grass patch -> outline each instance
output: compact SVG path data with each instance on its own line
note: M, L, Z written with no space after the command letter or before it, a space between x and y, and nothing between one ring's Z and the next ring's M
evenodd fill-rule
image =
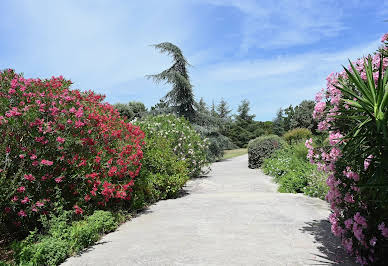
M223 160L228 159L242 155L247 154L248 152L247 148L238 148L240 149L226 150L224 152Z

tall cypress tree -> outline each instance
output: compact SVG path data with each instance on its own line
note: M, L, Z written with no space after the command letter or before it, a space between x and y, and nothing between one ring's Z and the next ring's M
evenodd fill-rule
M189 78L187 68L189 64L183 55L179 47L171 43L167 42L164 42L159 44L153 45L156 49L173 57L173 65L169 68L158 74L153 75L149 75L146 77L151 79L157 83L163 82L168 83L172 85L172 90L166 94L165 98L171 105L175 110L177 114L183 116L189 120L192 121L195 116L194 104L195 104L194 96L191 84Z

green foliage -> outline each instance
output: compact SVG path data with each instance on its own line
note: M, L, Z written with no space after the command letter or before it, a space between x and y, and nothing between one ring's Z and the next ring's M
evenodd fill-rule
M136 118L140 118L146 115L147 111L147 109L143 103L134 101L132 101L127 104L124 104L118 103L113 106L119 111L121 117L125 118L131 121L132 120Z
M102 234L114 230L118 225L111 213L106 211L95 211L92 215L87 217L83 220L71 222L72 212L64 211L60 216L52 216L48 219L42 216L42 223L44 227L43 235L36 230L32 231L26 239L20 242L13 243L13 248L15 251L15 263L22 265L57 265L64 261L66 258L79 252L86 247L96 242Z
M229 107L227 102L223 99L222 98L219 104L216 109L217 111L218 117L222 119L228 119L230 115L231 109Z
M248 145L248 163L249 168L259 168L263 162L264 159L270 157L275 150L282 148L285 144L283 139L276 135L268 135L266 136L262 136L250 141Z
M276 117L274 120L274 133L280 136L286 132L292 129L299 128L307 128L315 134L317 127L317 123L312 116L315 104L314 101L305 100L295 107L291 105L285 109L280 109L277 113Z
M189 178L189 173L186 162L179 159L179 157L174 153L170 143L164 139L154 135L148 135L146 138L146 144L144 147L144 157L142 161L142 168L139 175L135 180L134 190L132 196L131 205L132 209L140 209L161 199L173 198L176 197L179 192Z
M161 52L172 56L174 61L173 65L168 69L158 74L154 75L149 75L146 77L153 79L154 82L164 82L168 83L172 85L172 89L165 97L169 103L171 103L174 108L176 112L179 116L183 116L187 119L191 121L195 116L194 104L195 104L194 96L191 83L190 82L188 74L187 67L189 64L183 55L179 47L173 44L168 42L157 44L153 46Z
M288 145L283 148L276 151L273 154L270 158L264 159L262 166L263 173L273 176L276 182L279 183L279 191L289 193L304 193L307 195L324 199L326 194L327 194L328 188L325 181L327 177L325 173L318 171L316 166L309 163L306 157L307 153L307 149L302 142L294 145Z
M312 134L310 130L306 128L296 128L291 130L290 130L284 134L283 139L289 144L297 143L303 141L307 140L307 139L311 138Z
M255 115L251 115L249 114L250 108L250 102L246 99L244 99L238 107L238 113L236 117L239 120L247 121L248 122L253 121Z
M179 160L186 162L191 177L199 176L202 172L202 168L208 164L206 156L208 147L208 141L204 139L197 133L186 119L182 117L179 118L173 115L160 115L156 116L149 116L135 123L137 125L145 132L146 138L160 138L169 144L173 151L177 156Z

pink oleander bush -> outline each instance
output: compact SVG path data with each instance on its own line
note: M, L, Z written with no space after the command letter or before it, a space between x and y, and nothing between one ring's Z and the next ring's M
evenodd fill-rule
M97 209L105 208L130 199L133 183L141 168L142 149L144 134L138 127L123 121L116 110L109 104L103 102L104 97L91 92L82 92L70 89L71 82L60 77L45 80L35 79L27 79L11 70L0 71L0 216L2 229L24 232L37 225L39 217L59 208L72 209L77 216Z
M388 135L388 73L386 69L388 65L387 51L388 47L388 33L381 38L384 45L374 54L358 60L352 63L340 73L330 74L327 80L327 88L316 95L316 104L313 115L319 122L318 127L320 131L329 131L329 145L317 147L311 139L306 141L309 161L329 174L327 181L329 191L326 198L330 204L332 211L330 218L332 232L342 240L342 244L348 252L356 256L357 262L363 265L376 263L388 258Z

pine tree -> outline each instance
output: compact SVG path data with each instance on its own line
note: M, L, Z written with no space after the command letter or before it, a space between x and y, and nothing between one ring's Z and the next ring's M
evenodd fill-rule
M212 102L211 111L210 111L212 116L214 117L218 117L218 115L216 111L216 107L214 101L214 99Z
M250 102L246 99L244 99L238 107L238 110L237 119L243 121L248 122L252 122L255 116L256 115L249 115L250 107Z
M229 115L231 111L231 109L229 109L228 103L222 98L218 106L217 107L217 112L219 117L223 119L225 119L229 118Z
M177 114L183 116L191 121L195 116L194 104L195 104L194 96L191 83L190 82L188 74L187 67L189 64L183 55L179 47L173 44L168 42L152 45L161 52L173 56L173 65L168 69L158 74L153 75L149 75L146 77L151 79L157 83L163 82L168 83L172 85L172 90L166 94L165 98L171 105L175 110Z

